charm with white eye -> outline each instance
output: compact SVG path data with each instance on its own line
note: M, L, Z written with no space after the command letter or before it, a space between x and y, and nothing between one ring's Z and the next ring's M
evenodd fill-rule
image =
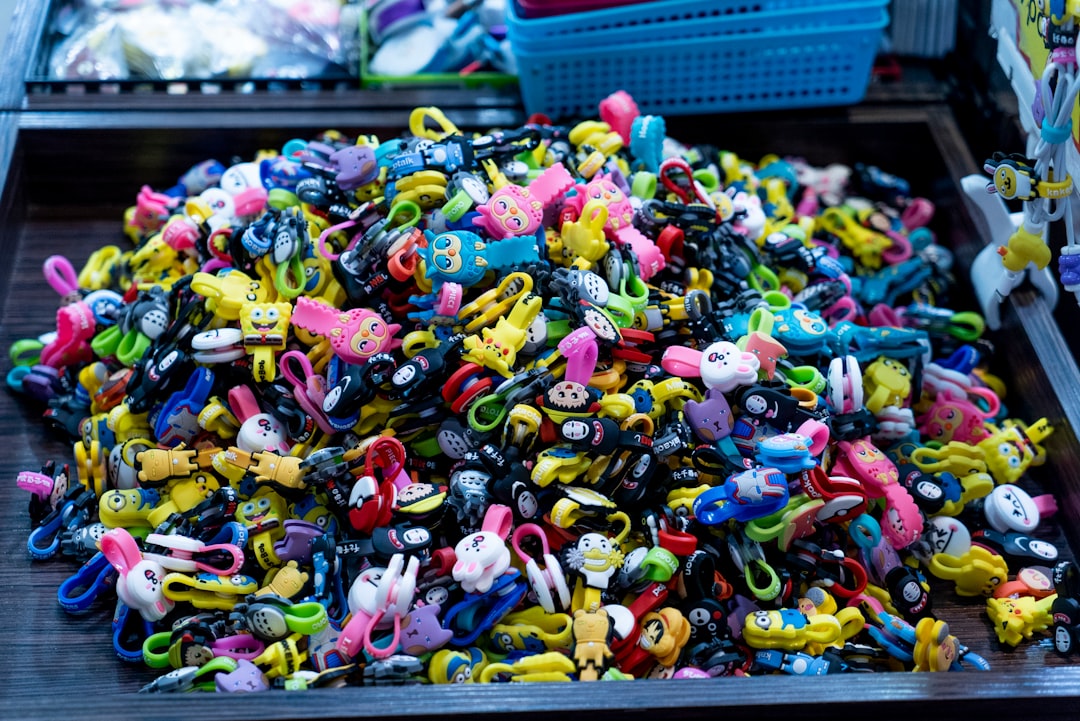
M387 569L381 567L371 567L361 572L351 587L348 596L348 603L351 613L356 614L362 612L372 616L378 610L377 597L380 582Z
M995 488L984 501L984 512L989 525L1002 534L1011 531L1024 532L1030 531L1038 526L1040 519L1040 512L1034 500L1026 491L1012 484L1004 484Z
M284 427L275 417L269 414L261 413L250 417L244 421L237 435L237 445L246 452L253 453L258 451L287 452L289 448Z
M742 351L733 343L726 341L719 341L708 346L702 353L700 364L700 376L708 388L716 388L723 392L729 392L740 386L750 385L756 381L760 364L759 358L753 353Z
M568 566L579 573L589 587L603 590L607 588L610 580L623 564L624 557L621 551L604 535L597 533L586 533L580 538L568 557Z
M166 573L163 567L155 561L144 560L131 568L117 585L118 594L123 596L122 600L130 607L140 612L144 619L153 622L161 619L173 608L174 602L164 596L162 580Z
M460 583L463 589L468 592L484 593L488 591L496 578L501 575L509 568L511 557L504 540L495 533L488 531L482 531L465 536L455 547L456 562L452 571L453 578Z
M230 167L223 173L219 183L220 188L231 195L236 195L250 188L261 188L261 180L259 168L255 163L240 163Z
M216 230L229 225L236 221L236 214L235 203L231 194L220 188L215 187L206 190L199 195L200 199L208 205L213 212L206 221L211 231Z

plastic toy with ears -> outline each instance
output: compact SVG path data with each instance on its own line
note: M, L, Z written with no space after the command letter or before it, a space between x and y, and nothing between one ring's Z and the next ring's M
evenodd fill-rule
M494 328L482 328L480 337L473 335L466 337L463 341L464 352L462 359L491 369L507 377L513 376L510 369L515 363L517 353L525 343L527 330L540 311L543 299L538 295L528 294L517 301L508 317L500 317Z
M485 514L481 531L470 534L457 543L455 550L456 561L452 570L452 576L467 593L485 594L497 578L507 571L510 566L511 554L504 541L510 532L513 516L510 508L500 504L492 504Z
M1055 594L1039 599L1033 596L994 598L987 599L987 613L993 623L994 628L1000 642L1015 647L1025 638L1030 639L1035 631L1044 631L1055 622L1050 610L1057 599Z
M208 273L195 273L191 282L191 289L208 299L208 307L217 317L227 320L239 320L241 307L246 302L265 302L273 300L274 293L272 287L259 280L253 279L239 270L231 270L221 275L212 275Z
M592 264L604 257L610 247L604 233L604 228L608 220L608 207L599 201L590 201L582 207L581 215L577 221L565 221L560 228L560 236L564 253L568 251L573 266L585 269L591 268Z
M183 442L174 448L166 450L154 448L138 452L135 456L135 461L139 469L137 476L139 482L145 486L159 485L170 479L187 477L201 468L196 461L199 453L192 449L187 449Z
M867 408L877 416L886 406L902 406L911 393L911 375L906 366L899 361L881 356L867 367L863 375L863 387L869 394L864 401Z
M671 346L666 349L662 357L661 364L666 371L682 378L700 377L708 388L716 388L723 392L729 392L742 385L750 385L756 381L760 363L758 356L753 353L740 350L735 344L728 341L718 341L707 346L702 352L681 346Z
M560 162L545 170L525 188L512 184L508 184L496 190L485 204L477 207L481 217L474 219L474 224L484 229L493 239L498 240L519 236L534 235L541 224L544 208L560 197L575 184L573 178Z
M922 618L914 629L915 641L912 654L915 665L912 671L919 672L963 671L969 668L976 670L990 670L990 665L986 660L963 645L951 633L947 623L930 618Z
M317 300L303 296L298 298L291 318L292 325L315 334L325 336L330 342L332 350L343 360L350 363L361 365L378 353L389 351L401 344L393 336L401 329L400 325L386 323L380 315L367 308L356 308L343 312Z
M242 422L237 437L237 444L242 450L252 453L265 450L280 453L287 453L291 447L283 424L271 414L263 413L251 389L246 386L236 386L229 391L228 396L230 405L235 415Z
M634 251L639 263L639 276L646 281L665 268L666 262L662 252L653 242L634 227L632 222L634 210L629 200L620 188L606 175L598 174L583 186L579 185L577 194L568 199L568 203L578 211L579 217L583 215L585 205L594 201L602 204L608 209L608 217L604 228L606 235L622 246L628 246Z
M963 555L957 556L941 553L933 554L927 567L934 576L955 582L957 595L970 597L977 596L991 596L996 588L1008 580L1008 567L1004 558L982 546L972 545Z
M601 608L593 611L577 610L574 615L572 630L574 641L572 652L572 657L579 669L579 681L596 681L603 673L608 664L615 657L609 646L613 635L614 628L606 610Z
M155 561L144 559L136 542L129 532L122 528L114 528L104 534L100 542L101 551L109 562L115 567L119 575L116 583L117 595L130 608L137 610L147 621L154 622L163 618L174 608L174 602L164 596L163 589L164 568Z
M920 415L915 418L920 433L931 440L946 444L955 440L962 443L975 444L989 437L991 433L986 427L986 422L996 416L1000 406L997 396L987 389L980 389L986 391L988 396L995 400L989 410L984 411L969 400L956 396L952 390L943 390L939 391L932 404Z
M905 548L919 538L923 530L923 520L915 501L905 487L899 483L899 473L895 465L866 437L852 442L840 440L838 447L843 454L834 465L831 473L853 477L863 483L869 497L881 497L885 499L885 523L882 528L882 533L896 549Z
M347 656L355 658L365 651L376 659L387 658L395 652L400 642L401 621L412 605L415 595L417 575L420 563L418 557L410 556L407 563L403 554L394 554L386 568L372 567L364 570L353 583L348 595L348 603L352 616L343 628L336 647ZM382 648L374 646L371 636L375 630L393 628L392 641Z
M571 607L571 593L561 566L558 560L550 551L546 534L537 524L525 523L515 529L511 541L514 550L525 565L528 582L542 608L549 614L565 611ZM520 547L521 540L527 536L533 536L540 539L544 568L540 567L536 559L526 554Z

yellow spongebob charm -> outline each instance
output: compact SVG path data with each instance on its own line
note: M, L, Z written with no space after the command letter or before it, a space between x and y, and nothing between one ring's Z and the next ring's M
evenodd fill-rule
M243 303L240 313L240 321L245 349L252 357L252 374L256 381L265 382L273 381L276 376L277 363L275 357L275 352L284 350L293 306L287 302L275 303Z

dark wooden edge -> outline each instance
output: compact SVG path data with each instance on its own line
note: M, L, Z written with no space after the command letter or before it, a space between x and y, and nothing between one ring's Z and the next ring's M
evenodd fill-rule
M66 699L62 692L23 700L4 711L8 720L51 718L65 702L77 703L77 717L86 721L113 721L119 711L126 718L182 719L211 718L221 721L260 719L267 721L316 718L327 721L407 716L411 719L466 719L483 716L512 714L515 719L549 719L561 712L573 712L573 718L654 720L666 714L681 719L751 718L755 719L836 718L912 719L932 709L936 718L984 715L1000 719L1004 707L1024 718L1075 719L1080 692L1080 671L1060 669L1053 673L1004 675L992 673L932 674L847 675L818 678L775 677L589 684L493 685L347 688L253 695L198 694L181 696L136 696Z

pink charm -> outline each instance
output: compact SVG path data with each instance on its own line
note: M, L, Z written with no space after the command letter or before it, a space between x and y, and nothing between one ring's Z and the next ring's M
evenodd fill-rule
M381 316L369 309L359 308L343 312L321 302L303 296L298 299L290 322L295 326L330 339L332 350L344 361L360 365L378 353L391 350L401 343L392 337L402 328L399 324L387 324Z
M921 536L923 529L923 519L910 493L898 481L899 475L896 466L867 437L853 442L842 441L837 445L843 454L834 465L830 475L845 475L859 480L869 498L884 498L886 506L882 526L882 534L895 549L904 549Z
M508 507L493 503L485 514L482 530L467 536L460 541L455 548L456 561L452 570L452 576L467 593L486 593L497 578L508 570L511 560L511 554L505 543L512 524L512 513Z
M531 182L527 188L512 184L505 185L494 192L487 203L477 208L481 217L473 222L482 228L495 240L535 234L541 225L544 209L565 194L574 184L573 179L561 163L556 163Z
M386 568L371 567L363 571L350 588L348 599L351 617L338 638L337 648L351 658L360 655L361 648L376 659L386 658L394 653L399 645L402 620L409 610L414 600L419 561L414 555L406 562L403 554L394 554ZM392 639L388 645L382 648L375 647L371 637L374 630L393 628Z
M114 528L104 534L99 543L103 555L117 569L119 576L116 585L117 595L128 607L139 612L147 621L155 622L167 615L174 607L174 602L164 596L162 579L165 575L165 570L158 562L144 559L136 542L129 532L123 528Z
M511 237L534 233L542 221L543 207L539 200L533 199L529 190L513 184L508 184L493 193L487 204L477 207L481 217L474 222L480 226L494 239L499 240Z
M608 219L604 229L607 236L621 244L630 247L637 257L640 277L646 281L665 267L666 262L662 252L653 242L638 231L632 224L634 210L629 199L617 185L605 175L597 175L586 185L577 187L578 193L568 200L568 204L580 213L587 202L596 201L605 205L608 211Z
M970 444L976 444L992 435L985 425L985 421L994 417L1000 408L1000 401L990 407L993 412L987 413L982 412L969 400L958 397L948 390L942 390L938 394L930 408L916 419L920 432L931 440L948 443L954 440ZM991 394L996 401L998 396Z
M85 302L80 301L61 307L57 312L57 337L43 349L41 355L41 363L58 369L76 363L89 361L92 357L89 341L94 335L96 323L92 310Z

